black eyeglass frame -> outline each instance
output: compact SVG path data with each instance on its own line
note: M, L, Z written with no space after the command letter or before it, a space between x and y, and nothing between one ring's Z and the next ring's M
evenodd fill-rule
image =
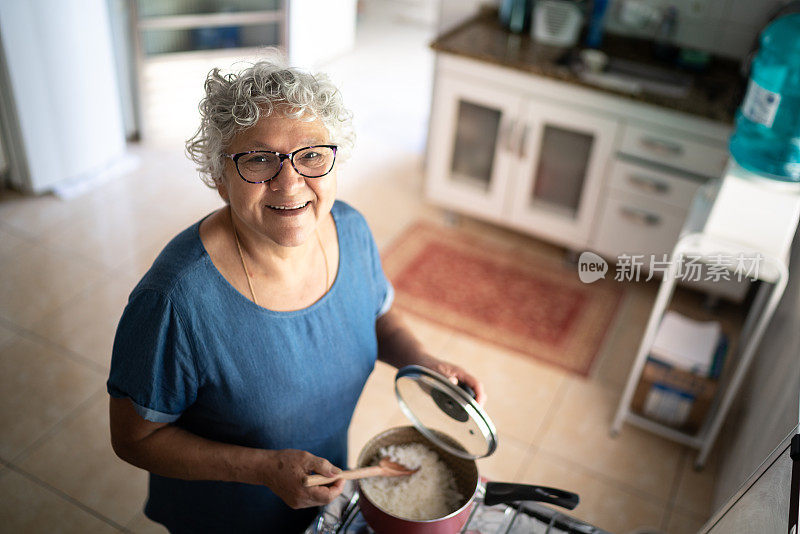
M323 144L321 145L314 145L300 148L287 154L269 150L254 150L233 154L222 153L222 156L232 160L234 163L238 174L245 182L253 184L259 184L268 182L278 176L282 170L284 161L288 159L295 171L300 175L306 178L320 178L330 173L333 169L338 148L338 145L333 145ZM238 160L243 156L254 153L266 153L276 155L279 159L280 165L276 173L270 178L263 180L254 182L246 179L242 174L238 166ZM323 174L315 176L306 175L299 171L294 161L294 157L297 153L314 148L330 148L333 152L333 158L329 170Z

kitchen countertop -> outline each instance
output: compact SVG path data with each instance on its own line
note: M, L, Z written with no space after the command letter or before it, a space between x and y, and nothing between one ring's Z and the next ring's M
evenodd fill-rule
M478 60L581 86L633 100L679 111L729 124L733 123L735 111L743 97L744 81L739 73L739 62L713 56L705 72L693 74L693 84L686 97L674 98L644 92L635 94L599 86L583 81L569 66L568 58L575 53L536 43L529 34L519 35L510 33L501 26L496 10L485 8L471 19L435 39L430 45L434 50ZM652 41L609 34L605 34L602 49L609 57L629 60L686 73L659 61L651 55Z

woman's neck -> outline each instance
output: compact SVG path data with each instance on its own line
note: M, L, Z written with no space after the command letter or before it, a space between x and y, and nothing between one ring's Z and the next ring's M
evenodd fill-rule
M242 255L247 267L247 271L253 279L268 280L291 285L296 282L304 279L317 263L318 257L322 253L316 232L306 237L305 241L297 246L284 246L250 229L234 215L228 218L232 239L238 239Z

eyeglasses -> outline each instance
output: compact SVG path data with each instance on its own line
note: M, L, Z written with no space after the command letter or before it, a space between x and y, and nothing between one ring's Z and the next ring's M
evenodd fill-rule
M284 161L288 159L297 173L304 177L311 178L318 178L326 175L332 170L337 150L337 145L315 145L298 149L288 154L272 151L251 151L234 154L221 154L233 161L241 178L247 182L255 184L263 183L272 180L281 172Z

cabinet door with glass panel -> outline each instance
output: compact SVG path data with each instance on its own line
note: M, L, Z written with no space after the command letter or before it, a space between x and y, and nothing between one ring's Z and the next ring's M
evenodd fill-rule
M519 117L523 100L513 92L506 93L496 88L488 90L475 83L456 82L444 77L438 80L434 98L427 158L427 196L438 204L461 212L496 220L503 216L510 173L516 160L515 152L510 145L515 137L515 119Z
M585 248L588 244L592 223L601 193L607 164L611 161L615 137L618 130L618 122L612 119L568 108L560 104L548 104L533 100L528 101L519 144L521 148L514 183L509 189L510 218L515 226L546 239L574 249Z

